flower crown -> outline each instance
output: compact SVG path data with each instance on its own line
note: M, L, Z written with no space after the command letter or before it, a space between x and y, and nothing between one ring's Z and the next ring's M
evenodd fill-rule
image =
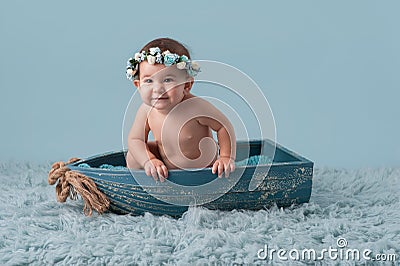
M154 63L163 64L166 66L170 66L176 64L177 68L182 70L185 69L189 75L193 77L197 75L200 71L200 67L198 63L190 60L185 54L180 56L167 50L162 53L159 47L151 47L148 52L142 51L139 53L135 53L134 58L129 58L127 62L126 73L127 78L132 81L137 77L138 68L140 63L146 60L150 64L156 64Z

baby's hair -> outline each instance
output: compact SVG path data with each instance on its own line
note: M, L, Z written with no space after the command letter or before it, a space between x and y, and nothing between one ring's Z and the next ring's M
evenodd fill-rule
M150 48L154 47L158 47L163 52L167 50L168 50L172 53L178 54L179 56L186 55L190 60L190 54L188 50L184 45L177 41L173 39L169 38L159 38L151 41L144 46L140 51L149 51ZM137 74L139 77L139 74L140 66Z
M165 51L168 50L172 53L175 53L181 56L182 55L186 55L190 60L190 54L188 50L184 45L177 41L170 38L160 38L153 40L146 44L140 51L148 51L150 48L155 47L159 47L161 51Z

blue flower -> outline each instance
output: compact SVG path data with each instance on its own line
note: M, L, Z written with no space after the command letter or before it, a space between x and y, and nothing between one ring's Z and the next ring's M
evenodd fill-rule
M162 62L162 55L159 53L157 53L156 56L156 61L154 62L161 64Z
M165 54L164 57L164 65L166 66L170 66L176 62L176 60L180 57L176 54Z
M194 61L190 61L186 62L187 66L186 69L187 67L187 72L190 76L195 77L200 71L200 67L198 63Z
M189 59L186 55L182 55L180 58L180 61L183 62L187 62Z

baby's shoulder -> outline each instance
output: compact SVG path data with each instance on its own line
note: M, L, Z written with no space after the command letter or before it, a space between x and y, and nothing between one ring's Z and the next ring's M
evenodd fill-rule
M151 111L151 108L148 106L144 104L142 104L138 109L135 116L137 121L147 121Z
M188 105L192 107L194 106L207 107L213 106L210 102L205 99L204 99L201 97L200 97L190 94L190 95L184 98L184 102L185 100L187 104Z
M149 106L143 103L142 103L138 109L137 111L137 115L146 115L146 116L148 115L152 108Z
M200 112L206 115L207 113L213 114L220 111L212 104L212 103L205 99L201 97L199 97L195 96L188 99L187 102L186 106L192 110L195 110L195 112Z

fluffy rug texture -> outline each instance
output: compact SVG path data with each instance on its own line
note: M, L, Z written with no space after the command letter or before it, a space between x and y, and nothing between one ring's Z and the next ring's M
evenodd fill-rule
M0 200L0 265L46 264L145 265L204 265L215 264L219 265L234 264L264 265L271 262L275 265L321 264L326 265L359 264L364 262L363 257L358 260L332 259L326 255L322 260L304 259L293 259L297 253L292 250L314 249L317 253L330 247L338 249L338 239L348 242L343 249L372 250L370 257L380 254L396 254L396 261L385 263L398 265L400 260L400 169L389 168L348 170L342 169L316 168L314 172L313 189L310 203L283 209L275 207L259 211L235 211L229 212L213 211L202 208L191 208L179 219L149 215L139 216L108 214L85 217L82 210L83 204L82 200L74 201L69 200L63 204L56 202L54 186L47 185L47 174L51 164L41 164L7 162L0 164L0 178L2 189ZM263 259L264 250L281 249L288 251L284 255L288 260L280 259L276 253Z

